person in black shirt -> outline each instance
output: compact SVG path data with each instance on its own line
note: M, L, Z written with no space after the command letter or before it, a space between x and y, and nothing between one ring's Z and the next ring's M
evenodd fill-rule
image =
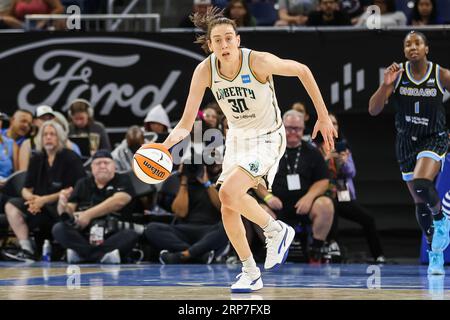
M114 161L109 150L101 149L95 153L91 164L92 176L79 180L73 191L71 188L60 193L57 209L63 220L54 226L52 232L54 237L63 247L67 248L67 263L92 262L109 263L118 264L130 253L138 240L138 235L134 230L126 229L118 231L113 225L117 225L117 221L113 214L119 214L125 221L131 212L134 190L129 176L125 174L116 174Z
M311 144L302 140L304 128L304 119L302 114L294 110L289 110L283 116L283 122L286 130L287 144L286 152L280 161L279 167L272 186L272 194L262 188L258 188L258 194L273 211L279 219L294 227L298 225L305 226L312 224L312 239L310 258L310 263L321 263L323 256L323 246L333 222L334 212L333 200L325 195L329 184L329 172L321 153Z
M178 223L169 225L157 222L150 223L146 228L145 235L151 245L161 251L159 259L162 264L170 264L190 262L211 263L214 258L214 253L221 253L222 249L227 247L228 239L221 221L220 202L217 190L211 180L215 181L221 170L221 165L216 164L207 166L181 164L179 170L180 174L175 174L168 178L167 183L173 184L173 191L176 192L176 196L168 194L161 199L167 204L161 206L169 207L176 217Z
M27 172L25 184L22 193L22 198L14 198L9 200L5 207L5 211L8 221L18 240L21 248L20 252L3 252L7 257L21 261L31 261L35 259L35 251L29 239L29 230L40 229L40 235L50 238L50 229L58 219L56 204L61 190L74 186L77 180L85 176L82 161L73 151L64 148L67 137L62 127L54 121L47 121L42 126L37 137L37 151L30 160Z
M441 208L441 202L434 181L443 164L448 147L448 132L445 121L445 110L442 102L444 91L450 89L450 71L428 60L429 47L425 35L419 32L411 31L404 39L404 51L407 62L403 64L394 63L388 67L384 73L384 81L371 98L369 104L369 113L374 116L379 114L384 108L386 100L391 96L396 110L395 123L397 134L396 153L403 179L406 183L416 206L416 216L421 227L431 245L429 253L430 263L428 272L432 274L444 274L443 250L448 246L449 242L450 221L444 215Z
M339 5L337 0L320 0L320 10L314 11L309 14L306 26L340 26L351 25L351 21L349 17L344 13L340 10Z

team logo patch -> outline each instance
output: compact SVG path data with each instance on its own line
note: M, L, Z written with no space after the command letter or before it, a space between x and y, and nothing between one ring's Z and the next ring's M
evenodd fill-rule
M259 171L259 162L257 161L253 161L255 162L252 162L248 164L249 168L250 171L256 173Z
M241 75L242 82L245 83L250 83L251 81L250 77L247 73L247 75Z

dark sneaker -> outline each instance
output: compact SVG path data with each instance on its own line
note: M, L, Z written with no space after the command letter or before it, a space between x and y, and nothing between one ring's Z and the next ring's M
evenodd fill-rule
M35 262L36 260L35 256L30 252L26 250L22 249L20 249L16 251L7 250L3 250L2 253L7 258L15 261L19 261L29 263Z
M163 250L160 252L159 259L160 263L164 265L167 264L178 264L182 263L181 254L180 252L172 253L171 253L167 250Z
M315 265L319 265L323 263L327 263L328 261L326 255L323 251L323 248L317 248L311 247L309 251L309 264Z
M214 249L203 254L199 259L201 263L208 264L208 265L211 264L214 259L215 256Z

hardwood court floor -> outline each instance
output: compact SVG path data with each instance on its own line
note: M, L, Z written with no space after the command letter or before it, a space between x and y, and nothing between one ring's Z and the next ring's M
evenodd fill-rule
M251 294L230 294L229 286L240 271L239 266L222 264L212 265L167 265L149 264L110 266L92 265L71 266L61 263L40 263L26 264L1 262L0 267L0 299L115 299L212 300L234 300L249 299L260 300L293 299L298 300L321 299L339 300L368 299L379 300L428 299L450 299L450 280L442 276L427 277L426 266L412 265L388 265L379 267L360 264L351 264L314 266L288 263L275 271L263 272L264 289Z

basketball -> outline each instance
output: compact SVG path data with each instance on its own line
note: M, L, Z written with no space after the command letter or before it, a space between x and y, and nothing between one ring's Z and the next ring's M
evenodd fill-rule
M163 145L155 143L149 143L141 146L136 152L133 157L133 171L138 178L145 183L150 184L157 184L167 179L171 173L173 165L172 157L169 151Z

